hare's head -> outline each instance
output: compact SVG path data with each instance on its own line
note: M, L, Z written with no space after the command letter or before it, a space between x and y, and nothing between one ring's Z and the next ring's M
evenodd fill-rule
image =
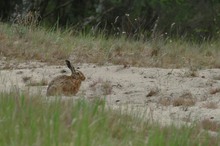
M67 67L71 70L72 74L71 76L75 78L76 79L80 79L78 80L84 81L85 80L85 76L84 75L81 71L77 70L75 70L75 69L71 64L69 60L66 60L66 63Z

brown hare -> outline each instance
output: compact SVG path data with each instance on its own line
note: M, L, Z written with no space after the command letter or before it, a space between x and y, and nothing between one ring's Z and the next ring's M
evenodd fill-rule
M62 95L68 96L75 95L79 90L81 83L81 82L85 80L85 75L84 77L83 73L78 70L75 70L75 69L71 64L69 60L66 60L66 63L67 67L71 70L72 74L70 76L64 75L59 76L54 78L49 84L47 90L47 96Z

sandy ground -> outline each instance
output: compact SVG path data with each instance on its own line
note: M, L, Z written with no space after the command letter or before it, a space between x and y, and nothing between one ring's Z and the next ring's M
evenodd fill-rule
M76 64L75 67L77 67L86 75L86 80L83 82L79 92L75 97L61 97L64 98L71 98L75 99L80 98L92 99L99 98L104 98L108 106L115 109L118 109L122 112L136 113L135 115L141 116L149 120L156 121L162 124L181 123L190 123L196 120L208 119L212 121L220 122L220 69L204 69L193 72L188 69L172 69L150 68L140 68L110 65L98 66L91 64ZM46 97L47 83L52 80L52 78L61 74L70 74L70 70L65 65L61 66L49 66L44 63L34 62L18 63L14 62L8 63L3 60L0 63L0 91L8 92L12 90L27 92L34 94L40 94L46 98L53 98L51 97Z

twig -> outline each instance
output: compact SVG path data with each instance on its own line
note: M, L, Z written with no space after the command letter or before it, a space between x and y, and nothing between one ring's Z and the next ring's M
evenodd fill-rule
M47 17L53 13L55 11L61 8L66 6L72 2L74 1L72 0L68 1L67 2L63 4L58 6L54 9L43 16L42 15L42 19L46 18Z

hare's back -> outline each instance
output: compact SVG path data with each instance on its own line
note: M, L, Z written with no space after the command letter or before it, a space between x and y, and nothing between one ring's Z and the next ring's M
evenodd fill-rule
M63 94L64 95L75 95L78 91L81 83L82 82L78 80L73 78L74 77L63 75L65 76L59 76L55 78L49 83L47 91L47 95L59 95Z
M66 81L70 80L70 76L62 75L60 76L58 76L53 79L49 84L48 86L55 84L62 84L64 82L68 82Z

